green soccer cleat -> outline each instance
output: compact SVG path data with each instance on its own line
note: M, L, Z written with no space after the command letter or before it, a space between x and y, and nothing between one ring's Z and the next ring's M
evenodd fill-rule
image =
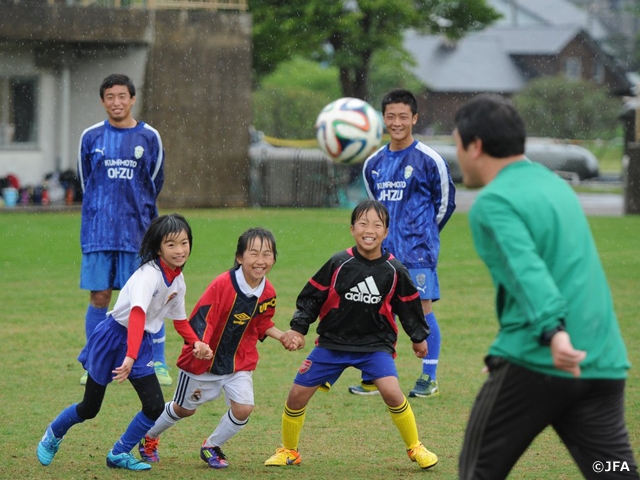
M64 438L59 438L55 437L49 424L45 432L37 447L37 456L40 463L45 466L48 466L52 461L59 448L60 444Z
M110 450L108 454L106 459L106 463L109 468L117 468L135 471L151 470L152 466L148 464L136 459L131 453L122 453L117 455L113 454L113 450Z
M409 397L418 397L423 398L439 396L440 392L437 380L432 380L429 375L423 374L418 378L413 389L409 393Z
M221 448L217 446L210 447L203 444L200 451L200 455L201 459L207 463L211 468L217 469L228 468L228 463L226 455L222 452Z
M438 462L438 457L434 453L427 450L422 443L419 443L406 451L409 457L413 462L417 462L421 469L427 469L435 466Z
M169 368L168 366L160 362L154 362L154 369L159 382L161 386L172 386L172 379L168 372Z
M360 385L354 386L349 386L348 391L353 394L360 395L375 395L379 394L379 391L375 384L362 382L361 381Z
M277 449L275 454L265 461L265 466L282 466L299 465L301 462L301 458L300 454L297 450L291 449L287 449L283 447Z

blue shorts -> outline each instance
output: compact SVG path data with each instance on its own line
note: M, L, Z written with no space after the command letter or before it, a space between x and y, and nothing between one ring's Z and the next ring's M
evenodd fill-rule
M127 339L128 329L117 322L110 316L98 324L79 356L78 360L93 379L100 385L106 385L111 382L114 376L113 370L122 365L127 353ZM153 350L152 335L145 331L138 354L128 378L133 379L155 374L153 358Z
M408 269L411 277L419 293L421 300L430 300L435 301L439 300L440 296L439 284L436 269L424 268L420 268L416 269Z
M120 290L129 278L139 266L139 259L137 253L114 251L104 251L102 252L91 252L82 255L81 271L80 278L80 288L85 290L98 291L111 289Z
M397 371L394 360L391 354L387 352L350 352L328 349L320 347L315 347L303 362L294 380L295 384L310 387L314 387L328 383L332 385L336 382L344 370L349 367L358 368L362 373L362 379L369 381L389 376L397 376Z

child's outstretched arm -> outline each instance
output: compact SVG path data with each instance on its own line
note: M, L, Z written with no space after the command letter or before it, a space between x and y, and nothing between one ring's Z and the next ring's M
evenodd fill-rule
M187 344L193 346L193 355L198 359L204 359L209 360L213 357L213 353L209 345L201 341L187 320L183 319L184 320L174 320L173 324L175 329L182 337Z

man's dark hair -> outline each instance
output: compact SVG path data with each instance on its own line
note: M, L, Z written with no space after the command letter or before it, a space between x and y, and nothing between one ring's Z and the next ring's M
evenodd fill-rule
M482 150L487 154L496 158L504 158L516 155L524 154L525 148L526 130L523 120L509 99L493 94L482 94L475 97L462 106L456 113L454 123L460 137L462 146L466 149L471 142L479 138L482 142Z
M111 74L104 79L100 87L100 98L104 100L104 94L105 90L110 88L116 85L122 85L127 87L131 97L135 97L136 94L135 87L132 81L128 76L121 74Z
M382 108L381 110L384 115L387 104L392 104L401 103L409 105L413 116L418 113L418 106L417 101L415 97L410 91L403 89L394 89L386 94L383 98L381 104Z

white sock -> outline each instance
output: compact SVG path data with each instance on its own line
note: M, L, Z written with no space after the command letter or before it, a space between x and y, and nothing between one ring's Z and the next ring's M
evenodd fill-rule
M147 436L153 438L157 438L165 431L177 423L181 418L177 416L173 408L173 401L171 401L167 403L166 402L164 410L160 417L156 421L153 427L147 432Z
M220 447L240 431L248 422L248 418L243 422L236 419L233 415L230 408L227 413L222 416L216 429L208 438L205 442L205 446L216 446Z

